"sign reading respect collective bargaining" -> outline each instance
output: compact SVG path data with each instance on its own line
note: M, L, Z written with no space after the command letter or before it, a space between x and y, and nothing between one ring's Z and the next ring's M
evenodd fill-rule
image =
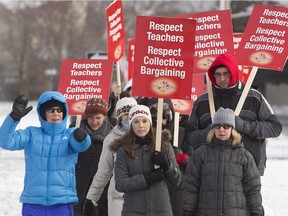
M123 15L122 0L116 0L110 4L106 9L107 34L108 46L108 59L113 61L116 62L125 54L126 44L126 40Z
M243 34L243 36L238 48L236 51L236 57L239 64L243 65L254 66L275 70L283 70L284 65L287 57L288 51L288 46L287 42L288 34L288 8L286 7L266 5L255 5L252 12L247 25Z
M185 115L190 115L194 102L196 101L199 96L203 94L205 89L204 82L204 75L203 73L201 74L195 74L193 75L192 90L191 100L172 99L171 98L173 105L175 113L176 112L178 112Z
M195 58L194 73L201 73L206 72L216 57L221 54L227 52L234 53L232 23L231 14L230 10L221 10L219 11L212 11L204 12L189 14L178 15L178 17L193 19L197 20L196 26L195 47Z
M196 21L187 19L177 18L149 17L147 16L138 16L136 22L135 53L134 57L133 80L132 96L143 96L159 98L191 99L192 78L192 74L194 55L194 42Z
M86 107L86 103L88 99L93 98L102 98L108 104L110 90L110 86L112 75L113 62L109 60L83 59L71 59L67 60L62 61L60 78L58 87L58 91L62 93L66 99L69 110L69 115L82 115Z

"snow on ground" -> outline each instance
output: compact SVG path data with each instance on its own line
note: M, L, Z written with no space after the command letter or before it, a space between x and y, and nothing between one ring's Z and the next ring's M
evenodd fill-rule
M262 178L262 190L263 204L266 216L283 216L288 215L288 208L287 204L288 196L288 147L287 143L288 139L288 128L285 127L281 135L277 138L269 139L267 146L267 156L268 154L267 168L265 174ZM23 189L24 173L25 166L23 158L23 151L12 152L0 149L0 216L21 216L21 203L19 203L19 198ZM18 129L24 128L30 125L40 126L39 125L38 117L36 113L36 102L30 103L35 107L28 115L23 118L18 126ZM12 103L1 102L0 105L0 123L1 125L6 116L11 111Z

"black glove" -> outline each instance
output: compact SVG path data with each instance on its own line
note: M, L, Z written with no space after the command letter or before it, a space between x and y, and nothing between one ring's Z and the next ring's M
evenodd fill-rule
M83 216L98 216L98 210L97 206L94 205L91 200L85 199L83 206Z
M78 128L73 131L73 135L76 141L81 142L86 138L87 134L87 133L84 129L80 128Z
M240 117L239 116L235 116L235 130L240 133L249 134L249 130L250 132L252 128L251 123L250 121L244 120Z
M212 124L210 123L206 128L202 130L203 135L205 138L205 140L209 132L212 128Z
M193 211L186 211L188 210L184 211L183 216L193 216Z
M10 114L11 118L15 121L20 121L20 119L29 113L33 108L32 106L26 108L28 103L28 98L23 95L20 95L15 99L13 104L12 111Z
M151 172L145 175L144 176L146 181L149 186L154 182L158 182L163 180L164 179L164 175L162 170L158 168L159 169L155 169L151 170Z
M152 154L150 160L151 158L152 163L153 163L160 166L160 168L164 169L163 170L163 171L167 171L169 169L169 165L167 160L165 156L162 152L156 151L155 150Z

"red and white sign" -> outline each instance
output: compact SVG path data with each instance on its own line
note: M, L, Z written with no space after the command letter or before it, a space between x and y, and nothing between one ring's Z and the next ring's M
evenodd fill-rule
M288 36L286 33L288 33L288 26L287 22L288 16L288 8L286 7L266 5L257 5L257 3L254 7L243 35L242 39L236 52L236 57L240 65L255 66L274 70L278 70L282 71L287 57L288 51L288 44L287 40Z
M132 38L128 39L128 80L132 79L133 72L134 58L135 42L135 38Z
M133 76L133 84L132 93L133 96L141 96L161 98L191 99L192 73L194 59L195 31L196 21L187 19L179 18L150 17L146 16L138 16L136 22L135 50Z
M205 74L203 73L201 74L193 74L192 91L191 96L191 100L172 99L171 98L173 105L175 113L176 112L178 112L185 115L190 115L194 102L196 101L198 97L204 93L205 89L204 80Z
M106 16L107 30L108 52L108 59L112 60L116 62L125 54L126 44L126 40L124 24L124 15L122 5L122 0L115 0L114 2L109 5L106 9Z
M245 84L246 84L247 81L250 73L252 71L252 67L243 65L238 65L239 71L239 77L238 77L241 82ZM235 51L237 49L239 45L242 38L243 33L234 33L233 35L234 47Z
M195 48L195 58L194 73L202 73L207 72L212 63L217 56L223 53L229 52L234 54L233 39L233 35L231 14L230 10L222 10L218 11L212 11L189 14L179 15L176 17L180 17L192 19L196 19L197 21L196 25Z
M80 115L84 112L86 105L87 100L91 98L101 98L107 102L108 105L109 100L110 86L112 75L113 62L109 60L83 59L71 59L67 60L62 61L60 78L58 87L58 91L62 93L66 99L69 110L69 115Z

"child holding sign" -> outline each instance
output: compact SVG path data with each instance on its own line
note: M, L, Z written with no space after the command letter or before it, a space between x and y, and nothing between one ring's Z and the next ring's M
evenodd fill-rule
M172 146L168 141L170 139L166 136L162 136L161 152L155 150L155 139L156 134L154 129L152 126L152 120L150 111L148 107L143 105L138 105L131 108L129 112L129 124L131 125L130 129L124 137L120 140L121 146L118 150L115 165L115 175L116 189L120 192L124 192L124 201L122 213L122 216L139 216L143 215L160 216L173 216L169 195L167 184L179 185L181 178L181 173L176 161ZM159 168L155 168L155 164L159 166Z

